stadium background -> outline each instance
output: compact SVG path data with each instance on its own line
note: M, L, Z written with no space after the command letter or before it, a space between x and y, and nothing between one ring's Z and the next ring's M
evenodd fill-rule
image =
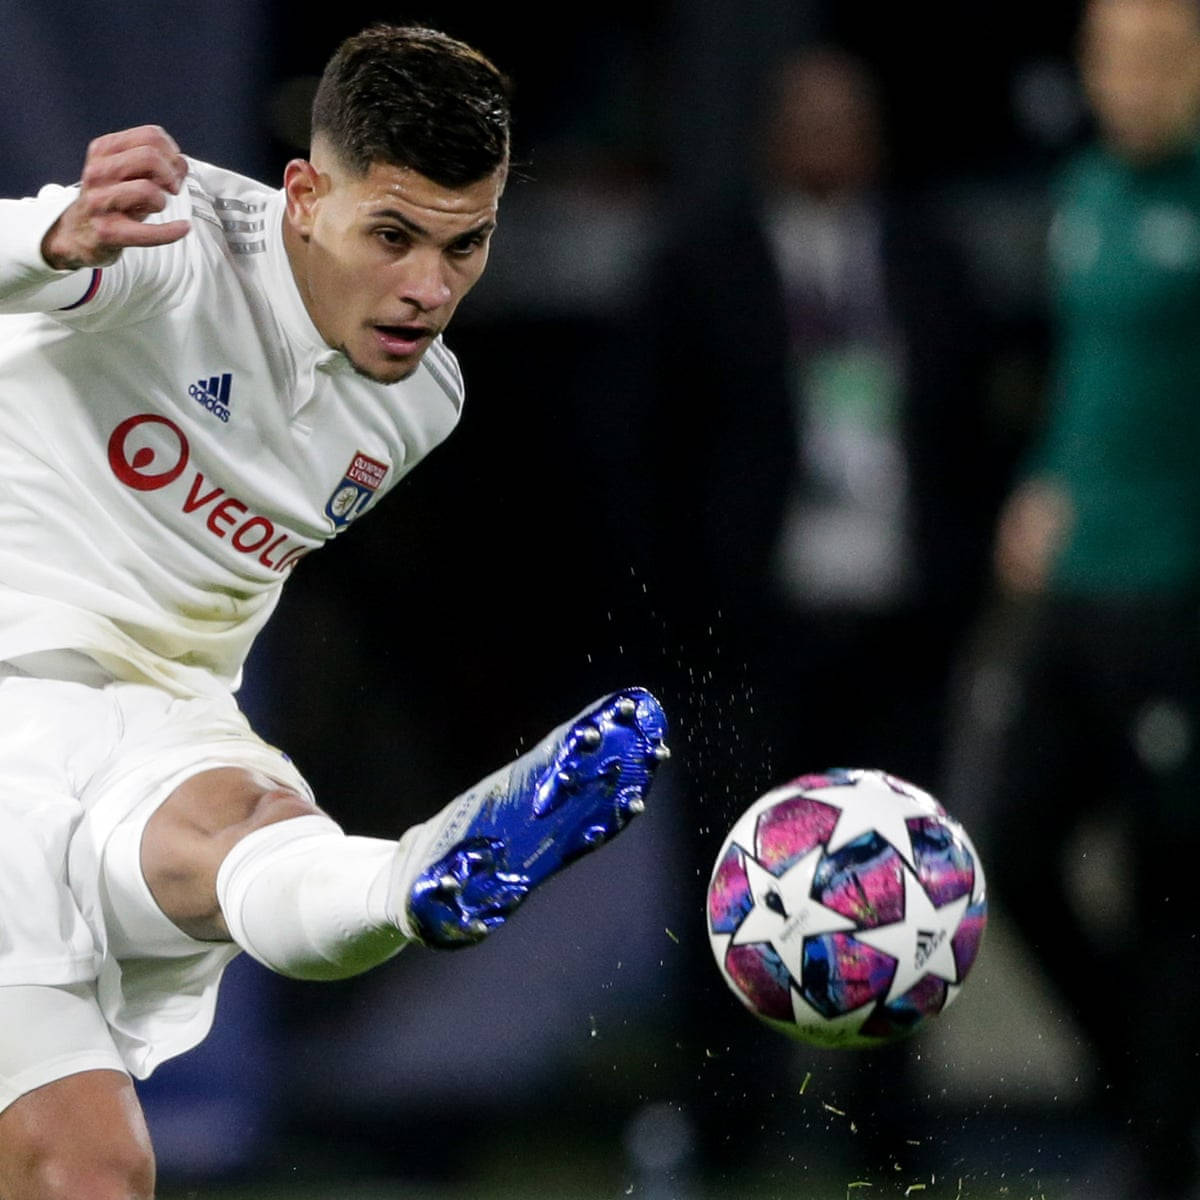
M368 978L339 985L290 985L241 960L230 971L214 1036L144 1086L167 1196L857 1196L1052 1196L1094 1171L1103 1151L1086 1103L1089 1051L997 913L971 984L947 1018L899 1053L850 1060L793 1048L754 1028L705 963L702 854L716 851L728 821L766 785L825 763L822 746L765 735L751 719L759 681L737 657L735 621L754 620L753 588L734 598L734 616L698 588L684 605L647 548L671 545L675 533L647 498L629 428L657 402L642 368L653 252L699 213L716 213L751 172L750 134L765 68L783 47L833 39L866 57L882 86L891 184L934 208L968 264L986 328L987 388L961 403L991 408L997 440L960 449L1002 479L1036 418L1036 378L1044 343L1039 276L1050 172L1087 129L1070 61L1075 6L1025 2L886 6L848 0L638 0L534 15L534 6L336 4L306 12L278 2L0 0L0 61L11 101L0 111L6 195L73 178L90 137L141 122L162 123L188 153L271 180L301 147L312 80L337 40L373 19L422 19L479 45L516 79L516 174L506 197L491 269L447 339L463 362L470 392L463 426L378 514L300 569L249 670L244 702L264 733L292 752L329 809L353 831L391 837L599 692L629 680L651 684L683 719L656 801L633 835L554 883L503 936L466 956L409 954ZM883 1166L867 1151L881 1088L913 1114L911 1134ZM944 751L923 779L971 824L973 763ZM854 713L853 698L795 664L797 686ZM713 1130L752 1131L743 1154L708 1155ZM652 464L683 453L668 437L653 447ZM922 760L898 744L887 769ZM941 715L929 745L944 746ZM966 598L986 611L984 588Z

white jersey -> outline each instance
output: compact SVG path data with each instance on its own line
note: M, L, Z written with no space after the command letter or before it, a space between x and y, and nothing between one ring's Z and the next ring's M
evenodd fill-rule
M191 159L185 187L154 220L191 219L192 232L171 246L125 250L116 264L99 271L54 272L40 258L40 239L77 191L51 186L33 200L0 202L0 384L0 661L50 649L83 650L119 678L151 681L183 694L236 686L250 645L276 605L282 584L300 559L369 509L455 427L462 404L462 384L456 361L438 339L412 378L388 386L365 379L317 333L295 284L282 239L283 192Z

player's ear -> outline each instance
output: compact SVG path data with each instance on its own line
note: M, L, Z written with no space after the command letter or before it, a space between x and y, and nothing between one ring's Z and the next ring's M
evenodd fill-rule
M284 173L284 187L288 220L301 237L307 238L311 235L317 203L327 189L327 180L310 161L295 158L287 164Z

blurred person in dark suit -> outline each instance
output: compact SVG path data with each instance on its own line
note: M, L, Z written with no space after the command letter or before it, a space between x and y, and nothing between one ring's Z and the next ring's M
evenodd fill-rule
M681 614L699 627L713 624L745 654L778 722L761 783L813 759L886 761L890 769L929 783L938 762L928 700L937 694L952 632L973 612L986 571L986 539L1002 489L1005 463L989 458L985 408L980 399L985 361L983 319L960 255L941 231L932 206L888 191L879 98L867 67L843 51L819 48L789 56L773 75L757 187L685 222L663 249L652 306L658 373L656 423L647 440L657 449L665 545L653 556Z
M931 207L889 188L880 97L868 67L847 52L824 46L788 53L771 73L753 184L680 222L662 248L650 289L648 326L655 392L645 440L654 464L638 475L657 489L638 509L658 514L645 568L664 603L688 678L674 705L705 738L687 742L681 764L698 821L688 833L703 878L728 825L761 791L807 770L834 766L879 766L933 788L939 766L944 684L960 632L975 608L986 573L986 545L1004 479L1002 456L992 453L984 401L985 323L958 250L942 235ZM765 1104L784 1060L779 1041L729 1006L705 947L697 953L696 1039L701 1047L730 1048L721 1062L703 1062L715 1141L734 1145L735 1104L753 1135L763 1114L747 1101L745 1078ZM878 1133L878 1160L887 1169L903 1141L903 1049L856 1058L853 1103L862 1141Z
M1084 11L1079 59L1098 134L1062 171L1049 247L1053 348L1045 427L999 520L994 563L1010 608L1006 646L993 648L982 670L1002 669L1017 686L1000 738L984 854L996 892L1097 1052L1105 1112L1129 1149L1124 1182L1110 1169L1103 1184L1140 1199L1197 1195L1195 1067L1200 1048L1194 1019L1200 1004L1200 923L1189 886L1200 861L1200 477L1200 338L1200 9L1188 0L1093 0ZM1115 876L1098 877L1079 835L1102 817L1118 834ZM1102 900L1110 920L1099 924L1088 893ZM1082 893L1072 878L1082 869L1089 889Z

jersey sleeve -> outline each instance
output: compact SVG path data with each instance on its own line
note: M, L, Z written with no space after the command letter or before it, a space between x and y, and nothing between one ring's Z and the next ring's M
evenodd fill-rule
M190 233L179 241L165 246L125 249L114 264L99 269L55 270L42 258L41 245L46 232L78 195L78 186L47 185L34 198L0 201L0 313L44 313L91 329L137 322L172 304L185 289L193 268L189 251ZM164 211L147 218L147 224L191 217L191 203L186 191L170 198Z
M48 185L35 197L16 200L0 200L0 312L50 312L78 302L86 295L93 282L93 270L57 270L49 266L42 257L41 244L46 232L78 195L78 188Z

